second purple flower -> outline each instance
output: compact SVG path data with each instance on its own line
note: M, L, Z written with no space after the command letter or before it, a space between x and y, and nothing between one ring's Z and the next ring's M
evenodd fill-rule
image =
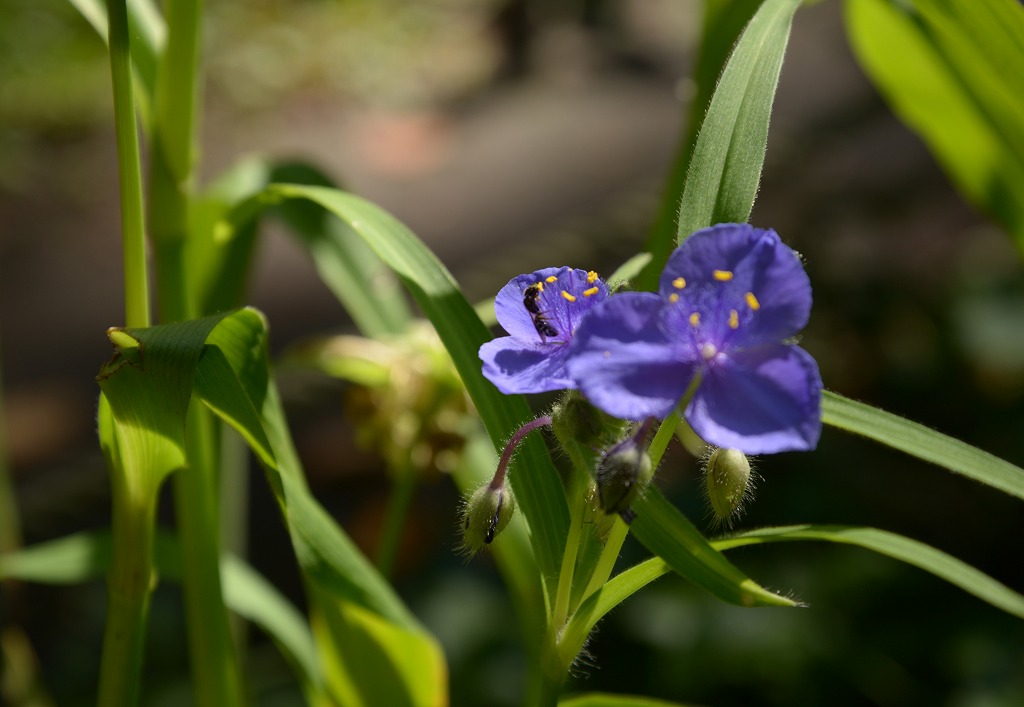
M694 380L698 386L682 414L696 433L707 442L752 454L814 449L820 434L821 379L816 362L806 351L788 341L807 323L811 305L811 285L796 253L782 243L775 231L758 229L745 224L723 224L694 233L672 254L660 279L659 293L628 293L617 295L591 312L577 332L568 363L569 372L591 404L621 419L663 418L673 412Z

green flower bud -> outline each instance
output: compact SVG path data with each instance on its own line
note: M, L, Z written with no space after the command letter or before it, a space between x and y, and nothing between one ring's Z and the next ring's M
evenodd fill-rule
M626 523L631 522L635 516L629 505L651 480L653 473L651 460L644 446L638 443L637 437L631 435L618 443L605 452L598 464L595 474L601 508L606 513L618 513Z
M507 526L515 511L516 503L510 487L506 484L495 487L490 484L486 484L475 491L469 498L464 507L462 543L463 549L470 554L475 554L485 545L490 544L499 533Z
M720 448L715 450L708 456L705 476L706 490L715 523L730 526L732 521L741 513L744 500L753 487L750 462L746 455L736 449Z
M584 399L575 391L569 391L554 407L551 414L553 431L560 441L572 440L582 445L596 448L602 446L602 437L606 442L610 441L605 435L607 416Z

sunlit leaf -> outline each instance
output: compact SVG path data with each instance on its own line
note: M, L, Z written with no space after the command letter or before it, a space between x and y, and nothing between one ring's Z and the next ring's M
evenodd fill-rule
M852 46L862 65L896 113L923 140L966 198L1001 223L1014 237L1019 248L1024 251L1024 92L1020 87L1024 68L1024 8L1018 0L987 0L967 3L960 0L847 0L846 20Z
M359 235L396 274L436 329L451 357L496 447L500 447L513 431L533 417L522 396L505 396L483 377L477 351L480 345L491 337L462 294L450 274L431 252L405 226L378 207L356 196L328 188L281 184L272 186L259 198L277 202L283 199L305 199L318 204L346 222L352 232ZM568 526L568 513L559 478L540 439L533 434L520 448L509 477L521 510L529 526L529 535L545 588L550 594L557 573Z
M747 222L758 188L765 155L770 116L793 17L802 0L765 0L742 34L721 76L694 147L683 193L676 238L680 243L694 231L722 222Z

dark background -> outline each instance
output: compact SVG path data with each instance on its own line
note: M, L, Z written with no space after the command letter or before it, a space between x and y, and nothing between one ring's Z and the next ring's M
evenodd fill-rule
M607 273L642 247L683 126L701 3L690 1L575 2L255 0L207 4L203 171L210 178L248 152L309 159L407 223L448 265L472 302L490 296L513 275L563 263ZM776 102L763 183L751 222L775 229L806 258L816 302L801 344L818 358L827 388L919 421L1018 464L1024 460L1024 271L1009 238L965 205L919 140L894 119L849 54L839 2L814 4L798 11ZM26 545L108 523L108 482L94 434L95 372L110 353L103 330L122 321L117 184L108 69L102 44L67 3L0 0L0 325L6 437ZM713 705L947 705L954 707L1024 704L1024 632L1019 621L918 570L850 547L788 544L735 551L732 558L758 581L809 603L807 610L742 609L717 603L675 576L662 578L603 621L569 689L624 692ZM963 559L1019 591L1024 589L1019 539L1024 527L1019 501L860 439L826 428L817 452L759 460L757 496L738 527L807 522L869 525L909 535ZM517 704L524 671L520 634L488 557L467 564L453 553L457 495L447 478L422 485L395 579L400 592L445 645L452 677L452 705ZM378 458L357 448L341 403L344 385L285 376L282 382L299 446L316 492L355 539L371 549L389 487ZM20 586L2 615L26 629L53 705L92 703L105 601L101 582L70 588ZM295 243L271 228L262 243L249 302L268 314L275 351L315 333L350 331L351 325ZM189 704L180 594L162 584L153 601L145 690L151 705ZM258 470L251 477L250 561L299 602L301 592L288 540ZM248 662L258 705L298 704L287 669L264 636L252 634ZM659 471L657 483L696 521L705 517L696 462L677 449ZM644 558L644 550L627 542L626 559Z

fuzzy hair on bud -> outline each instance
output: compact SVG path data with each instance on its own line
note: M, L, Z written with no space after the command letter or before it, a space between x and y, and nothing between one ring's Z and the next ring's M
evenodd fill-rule
M516 506L515 498L507 483L494 488L491 484L486 484L475 491L468 499L464 507L462 527L462 549L471 556L490 543L507 526L514 514Z
M746 455L737 449L717 448L712 451L706 460L705 481L705 488L715 526L731 527L733 521L742 514L744 501L752 495L754 477L750 461Z

